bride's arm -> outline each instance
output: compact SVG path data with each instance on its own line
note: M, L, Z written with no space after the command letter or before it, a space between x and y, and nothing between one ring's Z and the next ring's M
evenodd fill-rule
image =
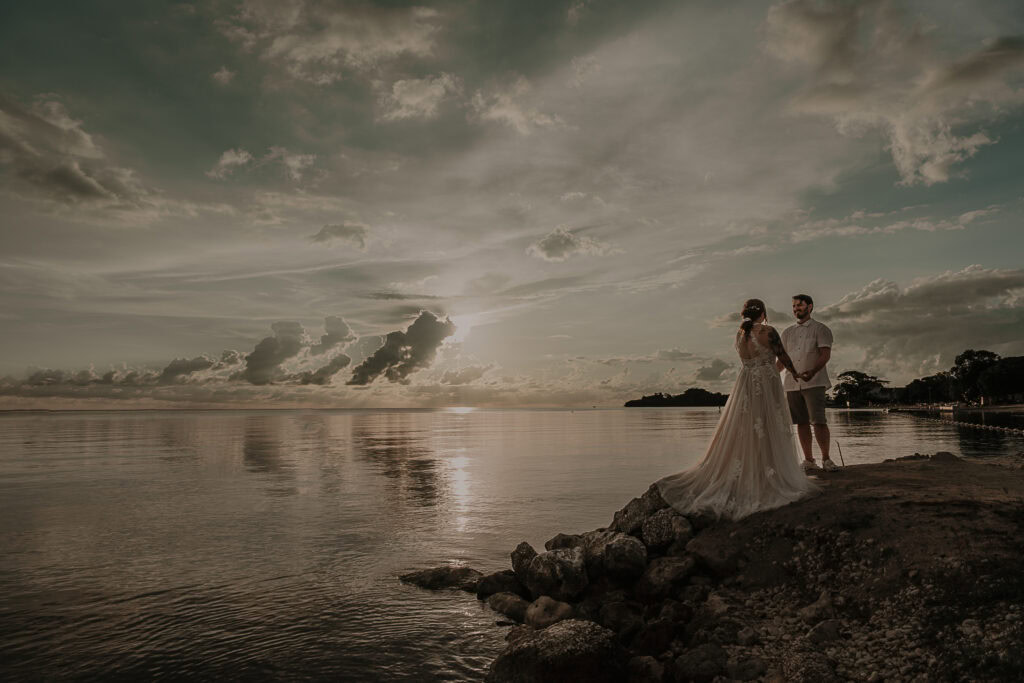
M797 373L790 357L784 347L781 339L777 331L773 328L769 328L768 332L770 347L776 355L777 359L777 364L781 364L786 369L796 377Z

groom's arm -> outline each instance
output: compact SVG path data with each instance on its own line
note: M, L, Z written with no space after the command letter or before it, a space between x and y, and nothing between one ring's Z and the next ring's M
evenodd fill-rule
M831 355L831 347L818 347L818 356L813 366L801 374L800 378L805 381L809 381L829 362Z

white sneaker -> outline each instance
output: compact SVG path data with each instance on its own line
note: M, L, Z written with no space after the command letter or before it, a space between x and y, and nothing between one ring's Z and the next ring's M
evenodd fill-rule
M829 458L825 458L822 462L822 469L827 472L834 472L839 470L839 467Z
M817 470L819 469L816 463L812 460L805 459L801 461L801 466L804 471L813 470Z

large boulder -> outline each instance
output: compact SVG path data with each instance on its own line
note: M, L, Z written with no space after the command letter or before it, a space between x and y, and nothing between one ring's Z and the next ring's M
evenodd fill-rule
M582 536L577 534L568 534L560 533L545 543L545 550L551 550L575 547L582 543Z
M567 603L555 600L547 596L541 596L528 606L525 615L525 623L536 629L544 629L556 623L574 617L573 607Z
M620 531L634 536L640 533L644 521L656 511L669 506L661 496L656 484L652 484L643 495L630 501L624 508L615 513L609 529L615 531Z
M583 535L582 549L588 577L592 582L607 576L611 579L624 582L632 581L642 573L646 565L647 559L646 549L638 539L623 532L605 530L592 532Z
M615 538L611 539L605 546L603 561L605 573L614 580L626 583L634 581L644 573L647 565L647 549L636 537L620 534Z
M512 593L504 592L500 592L492 595L487 598L487 605L495 611L505 615L520 623L525 621L528 608L530 604L520 596Z
M443 589L458 589L470 592L476 592L478 581L482 576L481 572L465 566L447 565L404 574L398 578L403 582L432 590Z
M594 683L617 683L626 677L614 633L591 621L570 619L558 623L548 628L520 638L509 644L491 665L485 680L489 683L561 683L565 681L586 681Z
M527 542L523 541L515 548L511 554L511 561L514 573L521 582L523 582L523 578L530 563L538 554L534 548Z
M655 552L664 550L671 547L678 548L685 548L686 543L693 537L693 529L688 519L671 508L664 508L654 513L644 521L641 528L642 540L648 549Z
M583 550L577 547L547 551L534 557L521 575L517 572L517 576L527 587L534 598L547 595L561 601L570 601L578 599L587 587L588 579L585 567Z
M635 595L642 600L649 601L661 600L667 597L673 597L683 586L696 567L696 561L691 556L677 557L672 556L659 558L652 560L644 573L634 586Z
M483 576L479 580L476 589L477 598L483 600L496 593L504 592L513 593L525 598L529 596L529 592L516 577L515 573L511 570L504 570Z

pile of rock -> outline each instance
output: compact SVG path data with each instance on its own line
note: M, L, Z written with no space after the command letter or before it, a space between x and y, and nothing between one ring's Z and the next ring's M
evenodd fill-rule
M707 517L688 518L669 508L654 486L616 513L608 527L577 535L560 534L548 541L541 553L523 541L511 554L512 568L484 576L466 567L442 567L404 575L401 580L432 589L447 586L473 591L493 609L519 624L507 634L508 648L492 663L488 681L619 681L710 680L725 673L740 680L752 680L766 673L765 661L752 657L733 657L716 642L695 642L691 628L700 616L720 608L708 598L718 573L734 570L736 560L693 544L696 535L714 521Z
M732 523L679 514L665 503L654 486L615 514L610 526L585 533L555 535L540 553L524 541L511 554L512 568L486 575L465 567L443 567L402 576L402 580L429 588L452 587L472 592L505 618L507 647L492 664L486 678L493 683L547 681L837 681L1024 680L1024 576L1017 570L1024 558L1018 539L1024 534L1024 479L1019 470L968 464L954 458L928 456L846 469L829 479L826 494Z

